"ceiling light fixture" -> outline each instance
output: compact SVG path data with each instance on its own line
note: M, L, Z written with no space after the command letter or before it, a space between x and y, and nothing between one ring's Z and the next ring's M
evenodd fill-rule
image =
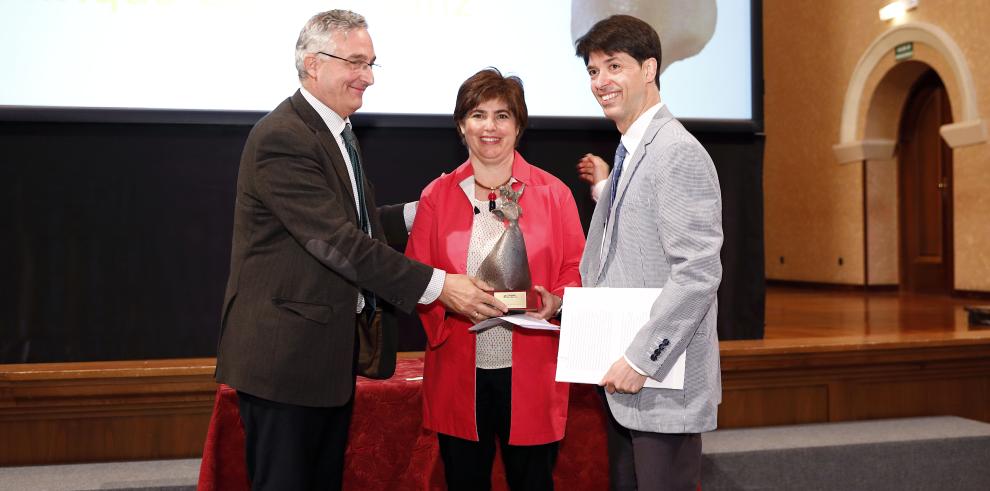
M918 0L897 0L888 4L879 10L879 16L882 21L887 21L903 17L907 11L917 8L918 4Z

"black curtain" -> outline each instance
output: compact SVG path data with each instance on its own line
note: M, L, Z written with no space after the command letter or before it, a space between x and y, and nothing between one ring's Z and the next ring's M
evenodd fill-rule
M9 122L0 122L0 195L5 212L0 218L0 230L5 231L0 250L0 363L83 361L215 356L221 300L228 271L235 180L240 151L251 127L241 124L198 124ZM722 340L763 337L763 297L762 135L702 130L695 131L716 162L723 194L725 239L722 253L724 272L720 293L719 333ZM415 200L426 183L463 162L467 155L452 128L360 126L355 127L365 155L367 172L382 203ZM576 180L575 163L587 151L610 157L619 138L616 130L598 125L594 128L528 129L519 148L527 160L559 176L573 190L586 227L593 207L586 185ZM425 340L415 317L405 319L399 349L422 350Z

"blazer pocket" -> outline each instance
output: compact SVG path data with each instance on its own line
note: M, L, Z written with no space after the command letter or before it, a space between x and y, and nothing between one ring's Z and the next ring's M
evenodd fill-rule
M287 299L277 298L273 298L272 301L275 306L289 311L311 321L324 325L328 324L332 316L333 308L328 305L296 301Z

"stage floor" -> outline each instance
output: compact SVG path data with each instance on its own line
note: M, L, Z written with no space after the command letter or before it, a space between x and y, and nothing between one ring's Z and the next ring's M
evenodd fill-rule
M822 290L772 286L767 288L765 340L775 344L792 340L804 342L809 338L840 339L844 342L892 341L899 338L907 341L925 339L990 338L990 327L969 327L965 305L990 305L989 299L965 299L934 295L904 294L897 292L866 292Z

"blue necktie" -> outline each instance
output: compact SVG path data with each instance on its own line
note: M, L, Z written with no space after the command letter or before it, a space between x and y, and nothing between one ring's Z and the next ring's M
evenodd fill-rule
M627 153L626 149L622 143L620 142L616 150L612 173L610 185L610 205L609 212L605 218L605 229L608 225L608 220L615 205L615 201L623 167L623 163Z
M618 184L620 180L623 167L623 163L627 153L626 149L622 143L620 142L616 150L613 168L613 176L610 189L610 211L613 206L614 208L614 203L618 188Z
M364 180L362 167L358 150L357 140L348 122L341 134L343 140L351 162L357 190L359 225L364 232L370 235L371 231L364 193ZM361 290L365 300L365 310L370 320L374 313L376 308L376 297L374 293L366 290Z

